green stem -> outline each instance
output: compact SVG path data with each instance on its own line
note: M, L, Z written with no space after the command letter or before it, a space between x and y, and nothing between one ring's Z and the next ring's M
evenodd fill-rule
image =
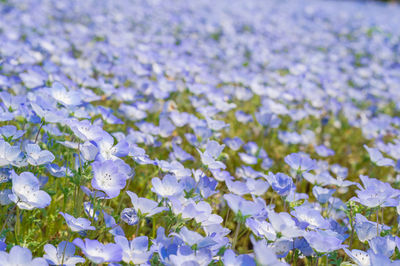
M140 218L137 224L136 230L135 237L138 237L139 233L141 219Z
M18 235L19 237L20 225L20 211L18 207L16 209L16 222L14 230L15 236L15 237L17 244L19 243L19 239Z
M38 137L40 133L42 127L44 123L45 122L42 122L39 128L35 138L35 143L37 143Z
M232 244L232 248L234 251L235 247L238 237L241 225L241 224L239 221L236 227L234 238Z
M377 230L377 236L379 236L379 208L377 208L376 212L376 216Z

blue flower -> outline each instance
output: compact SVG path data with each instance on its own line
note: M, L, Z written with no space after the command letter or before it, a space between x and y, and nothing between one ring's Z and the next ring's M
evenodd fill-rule
M372 162L373 162L378 166L394 166L395 164L393 160L392 159L383 157L382 153L377 149L375 148L370 148L366 145L364 145L364 147L367 151L370 157Z
M333 231L327 230L326 231L322 230L317 230L315 231L309 231L305 233L304 237L313 249L317 251L317 252L324 253L331 252L346 247L346 245L341 244L344 240L343 236L342 236L337 233Z
M143 264L147 263L151 256L153 252L148 250L148 240L147 236L140 236L135 238L130 242L126 237L122 236L115 236L115 242L122 250L122 260L127 263L139 264Z
M229 206L234 212L236 215L240 212L242 216L253 216L261 213L264 209L262 205L257 202L251 201L246 200L239 196L232 194L225 194L223 197L227 202Z
M64 218L69 228L74 232L79 232L89 230L95 230L97 229L93 226L91 226L91 222L87 219L83 218L76 218L71 215L70 215L67 213L60 212L60 213Z
M334 189L328 189L317 186L314 186L312 190L313 193L317 200L322 204L324 204L329 201L329 200L333 194L336 190Z
M8 139L15 140L19 138L24 135L25 131L21 130L17 130L17 129L15 126L11 125L6 125L1 127L0 128L0 135L2 135L4 139Z
M328 148L324 145L317 145L319 146L315 146L315 150L318 155L322 157L325 157L332 156L336 153L333 150Z
M46 259L49 264L54 265L75 265L79 263L84 263L85 259L79 256L75 256L75 247L72 243L64 241L63 241L58 244L57 248L50 244L46 244L44 247L45 254L44 254L43 258Z
M236 255L233 250L229 249L227 250L226 250L223 257L222 256L222 261L225 266L256 266L256 264L253 258L250 256L246 254L236 256Z
M50 151L46 150L41 150L38 144L26 144L24 148L25 148L25 151L27 158L28 163L35 166L45 164L51 163L55 158L55 157Z
M301 173L307 172L311 170L314 170L317 166L317 165L316 161L310 158L309 155L301 152L299 153L293 153L285 157L285 162L294 170Z
M51 197L44 191L40 190L40 185L39 181L32 173L28 172L24 172L18 175L14 171L11 173L12 183L12 190L13 194L9 195L9 197L12 201L16 203L19 208L24 209L31 210L35 208L44 208L48 206L51 201Z
M114 262L118 262L122 260L122 249L117 244L111 243L107 244L103 244L96 240L92 240L88 239L83 240L79 238L75 238L72 243L80 248L86 257L93 262L97 264L109 262L109 263Z
M14 165L18 166L22 154L21 150L19 146L12 146L7 142L2 139L0 139L0 167L1 167L9 165Z
M280 261L272 248L268 246L267 242L262 240L260 241L255 241L254 238L251 238L251 242L252 242L256 260L260 265L271 266L282 266L289 265L285 263Z
M119 196L120 190L124 188L126 184L126 181L129 177L126 172L121 166L125 166L125 163L119 160L115 161L107 160L102 162L96 161L91 164L93 172L94 177L91 183L94 189L100 190L105 192L109 198L113 198Z
M294 187L294 184L292 178L282 173L272 174L274 173L270 173L265 177L271 186L274 191L276 191L279 195L284 197L287 196Z
M27 248L25 248L18 246L13 246L8 254L4 251L0 251L0 261L1 265L8 266L47 266L48 264L44 258L36 258L32 259L32 255L31 251Z
M130 191L127 191L127 193L131 199L131 200L133 207L138 214L146 217L150 217L156 214L165 210L167 209L164 207L158 207L158 203L152 200L145 198L140 198L134 193Z
M161 181L158 177L152 179L152 182L151 180L153 186L151 190L161 197L166 198L173 196L177 196L181 194L183 191L183 187L178 181L175 175L171 175L167 174Z
M139 222L139 218L137 213L135 209L133 208L127 208L123 209L120 216L122 221L126 222L129 225L135 225Z

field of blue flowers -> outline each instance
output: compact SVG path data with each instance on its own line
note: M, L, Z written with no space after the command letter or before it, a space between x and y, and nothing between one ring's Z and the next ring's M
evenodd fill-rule
M0 0L0 266L77 265L172 265L180 266L216 265L350 265L375 266L400 265L400 5L365 2L296 1L162 0L135 1L125 0Z

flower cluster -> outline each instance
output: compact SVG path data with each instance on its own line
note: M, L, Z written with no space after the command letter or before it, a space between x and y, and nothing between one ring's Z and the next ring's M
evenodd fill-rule
M271 1L151 0L147 1L77 0L66 1L2 0L0 7L0 265L80 265L99 264L122 265L328 265L400 265L400 5L367 2L329 1Z

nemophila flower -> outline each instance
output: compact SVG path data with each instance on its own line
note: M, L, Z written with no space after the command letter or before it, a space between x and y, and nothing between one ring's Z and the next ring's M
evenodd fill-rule
M1 127L0 128L0 135L2 135L4 139L16 140L23 136L25 132L24 130L19 130L13 125L6 125Z
M200 191L200 193L203 198L207 198L217 193L219 191L215 189L217 188L218 183L215 179L207 177L208 176L202 175L204 176L201 176L199 181L198 182L197 187Z
M330 230L317 230L315 231L309 231L304 234L304 238L305 238L312 248L318 252L323 253L330 252L346 247L346 245L341 244L344 240L343 236L342 236L335 232Z
M28 163L35 166L50 163L55 159L55 157L50 151L46 150L41 150L41 148L36 144L26 144L24 147Z
M12 195L12 190L10 189L3 189L5 190L0 190L0 204L3 205L7 205L11 203L12 203L11 198L10 200L9 195Z
M229 127L229 124L227 124L223 121L219 120L215 120L207 116L206 117L206 121L209 128L215 131L219 131L224 128Z
M172 235L179 237L182 241L189 245L189 246L194 247L197 249L200 249L212 246L217 243L211 238L213 237L208 236L204 237L198 233L190 230L183 226L179 232L180 233L173 233Z
M241 153L242 152L238 153L238 154L243 162L247 164L248 164L252 165L257 164L258 160L258 158L256 156L247 154L245 153Z
M252 195L260 196L264 194L268 189L269 187L269 183L265 181L260 179L256 179L248 178L246 181L246 185Z
M370 266L371 264L370 257L368 253L361 250L354 249L352 250L351 251L346 248L343 248L343 249L346 253L357 265L362 266Z
M260 111L255 113L255 116L258 123L265 127L270 128L276 128L280 125L281 121L281 119L275 114L266 110L260 110Z
M237 256L233 250L229 249L227 250L226 250L221 260L222 260L223 264L227 266L255 266L256 264L253 258L250 256L246 254L240 255Z
M204 153L199 150L198 151L201 157L201 162L205 165L210 169L220 169L220 168L224 169L227 167L221 162L215 160L219 156L223 149L225 145L221 145L219 144L215 141L208 141Z
M268 213L268 218L274 230L278 233L278 232L283 236L289 238L291 238L303 236L304 232L299 228L297 227L295 222L291 216L287 213L283 212L279 213L276 213L272 211Z
M250 192L250 191L246 185L246 183L239 181L233 181L229 179L228 178L225 182L226 185L229 191L240 196L251 193Z
M30 250L28 248L24 248L19 246L16 246L12 247L9 253L8 253L4 251L0 251L0 265L9 266L44 266L48 265L48 264L44 258L32 258L32 254Z
M267 242L263 240L259 241L254 240L254 238L251 238L251 242L252 242L255 255L256 262L261 265L266 266L282 266L289 265L285 263L280 261L277 257L274 251L271 247L268 246Z
M377 225L376 222L369 221L368 219L359 213L357 213L355 217L355 222L354 227L357 234L358 239L362 242L368 241L369 240L373 238L377 235L377 230L379 233L384 229L390 229L385 227L381 224Z
M119 195L121 189L125 188L126 181L129 177L127 174L125 169L120 167L121 166L125 167L125 163L120 161L107 160L102 162L96 161L91 164L94 176L91 183L94 189L100 190L105 192L109 198L113 198ZM118 164L117 162L122 162Z
M127 263L139 264L143 264L147 263L151 256L153 252L148 250L148 240L147 236L141 236L137 237L130 241L126 237L122 236L115 236L115 243L121 247L122 251L122 260Z
M50 163L46 165L46 168L51 175L57 177L63 177L70 173L71 171L65 167L63 166L61 167L56 164Z
M8 168L0 168L0 184L3 183L8 182L10 179L11 170Z
M64 86L64 85L59 82L55 81L52 85L48 90L51 96L58 102L66 106L76 106L80 104L81 104L83 95L77 90L67 90Z
M317 145L319 146L315 146L315 150L318 155L322 157L325 157L332 156L336 153L333 150L328 148L324 145Z
M44 249L45 253L43 257L50 265L75 265L79 263L84 263L85 259L79 256L75 256L75 247L72 243L65 241L63 241L58 244L57 248L54 246L50 244L45 244Z
M104 211L103 210L103 215L105 224L108 229L109 227L109 231L108 232L112 234L114 236L124 236L125 234L123 230L120 225L116 223L114 218L110 215Z
M7 142L2 139L0 139L0 167L3 167L9 165L13 165L17 166L20 165L19 163L21 155L21 150L19 146L12 146Z
M317 186L314 186L312 190L313 194L318 201L319 202L322 204L324 204L329 201L329 200L333 194L336 190L334 189L328 189Z
M89 141L85 141L84 143L79 146L82 156L86 161L94 161L96 158L99 152L99 151L98 147L91 142Z
M200 223L204 226L207 226L220 223L224 220L218 215L212 214L212 210L211 205L204 201L195 202L193 199L189 199L185 202L182 202L182 200L178 198L172 197L170 200L172 211L177 215L182 214L182 218L187 219L195 219L196 223Z
M291 250L295 247L294 246L293 240L290 239L280 238L278 239L272 243L271 244L270 246L274 251L278 258L283 258L287 256L290 250Z
M393 160L389 158L385 158L379 150L375 148L370 148L366 145L364 145L364 147L367 151L370 157L371 161L375 163L378 166L394 166L395 164Z
M96 112L101 115L102 119L107 123L112 124L123 124L123 121L114 115L114 110L111 109L103 106L99 106L96 108Z
M310 256L315 255L315 253L308 243L305 239L301 237L302 238L296 238L292 241L294 241L294 247L295 249L299 249L304 256Z
M310 158L309 155L301 152L297 153L293 153L285 157L285 162L294 170L301 173L307 172L316 168L316 161Z
M229 206L234 212L236 214L240 213L244 217L248 216L252 216L261 213L263 210L263 206L261 206L258 202L250 201L246 200L239 196L232 194L226 194L225 193L224 198L227 202Z
M31 210L35 208L44 208L48 206L51 201L51 197L44 191L40 190L40 185L39 181L32 173L28 172L24 172L19 175L18 176L13 170L11 174L12 184L12 190L13 194L9 195L9 198L14 202L15 202L20 209L24 209Z
M127 193L131 199L131 200L133 207L140 217L141 216L150 217L156 214L165 210L167 209L164 207L158 207L158 203L152 200L145 198L140 198L134 193L130 191L127 191Z
M400 195L400 191L391 187L390 184L377 180L378 179L369 178L365 176L360 176L365 188L358 186L362 189L356 191L357 196L350 199L357 202L363 205L371 208L381 206L397 206L397 201L395 198Z
M98 159L102 160L100 161L107 160L116 160L129 154L129 146L128 142L124 140L120 141L114 146L114 138L110 135L108 133L104 132L100 137L99 139L95 141L99 150Z
M389 258L393 255L396 247L396 242L394 237L388 235L384 237L377 236L368 241L370 247L373 251L375 254L379 254Z
M127 208L123 209L120 216L122 221L126 222L129 225L135 225L139 222L139 218L137 213L135 209L133 208Z
M177 144L176 143L172 143L173 151L173 153L171 153L172 159L176 159L175 158L183 162L189 160L194 160L194 157L190 154L188 153L184 150Z
M64 218L69 228L74 232L80 232L88 230L95 230L97 229L93 226L91 226L91 222L88 219L79 217L80 218L76 218L71 215L70 215L67 213L60 212L60 213Z
M183 245L178 248L176 254L172 254L168 256L172 264L173 265L177 265L181 266L188 265L207 265L212 261L212 257L211 252L207 249L202 249L195 251L193 250L188 246Z
M226 138L224 139L224 143L231 149L234 151L236 151L240 149L240 147L245 143L239 137L235 137L233 138Z
M122 260L122 249L118 245L113 243L105 244L101 243L96 240L92 240L85 238L85 241L79 238L75 238L72 243L80 248L86 257L93 262L97 264L103 263L107 263L118 262Z
M135 162L142 165L145 164L155 164L155 161L149 158L149 155L146 154L145 150L135 145L131 145L130 143L130 150L129 154Z
M35 101L31 101L30 103L33 111L34 111L36 115L46 122L55 123L62 121L65 117L64 113L62 113L59 109L55 108L53 104L47 99L45 100L39 96L40 97L37 97Z
M398 260L392 261L391 259L387 257L382 254L377 254L372 251L373 250L368 250L368 254L370 259L371 265L398 265L400 264L400 260Z
M95 208L94 208L92 203L91 202L85 201L83 204L84 208L84 211L87 216L91 218L95 221L97 221L100 213L99 211L95 211Z
M238 121L242 123L247 124L248 122L252 122L253 120L253 116L250 114L248 114L241 110L238 110L235 112L235 116Z
M269 183L274 191L278 193L279 195L284 197L287 196L294 187L294 184L292 178L282 173L272 174L274 173L269 173L265 178Z
M176 161L169 162L161 160L162 161L157 161L158 166L160 167L162 171L169 172L173 174L179 179L183 178L181 177L186 177L191 176L191 172L190 169L186 169L180 162Z
M183 191L183 186L180 184L175 176L167 174L167 176L166 174L162 180L161 180L157 177L152 179L152 182L151 180L153 186L151 190L161 197L166 198L173 196L177 196L181 194Z
M101 127L96 125L92 125L89 120L80 120L82 121L76 120L71 120L68 124L70 128L77 137L84 141L88 141L92 140L101 139L101 138L105 132L104 131Z
M104 199L108 198L106 194L104 192L95 190L96 191L92 191L88 188L84 186L80 186L81 190L90 198L97 199Z
M258 236L259 237L264 237L269 240L271 241L275 241L276 237L276 233L274 229L271 224L265 221L251 218L246 219L246 226L250 228L254 234Z
M6 251L7 245L4 241L6 239L2 239L1 241L0 239L0 251Z
M294 209L295 210L290 213L295 217L301 222L305 224L305 226L311 229L329 229L330 227L330 223L322 217L321 213L317 210L303 204L303 205L294 208Z

